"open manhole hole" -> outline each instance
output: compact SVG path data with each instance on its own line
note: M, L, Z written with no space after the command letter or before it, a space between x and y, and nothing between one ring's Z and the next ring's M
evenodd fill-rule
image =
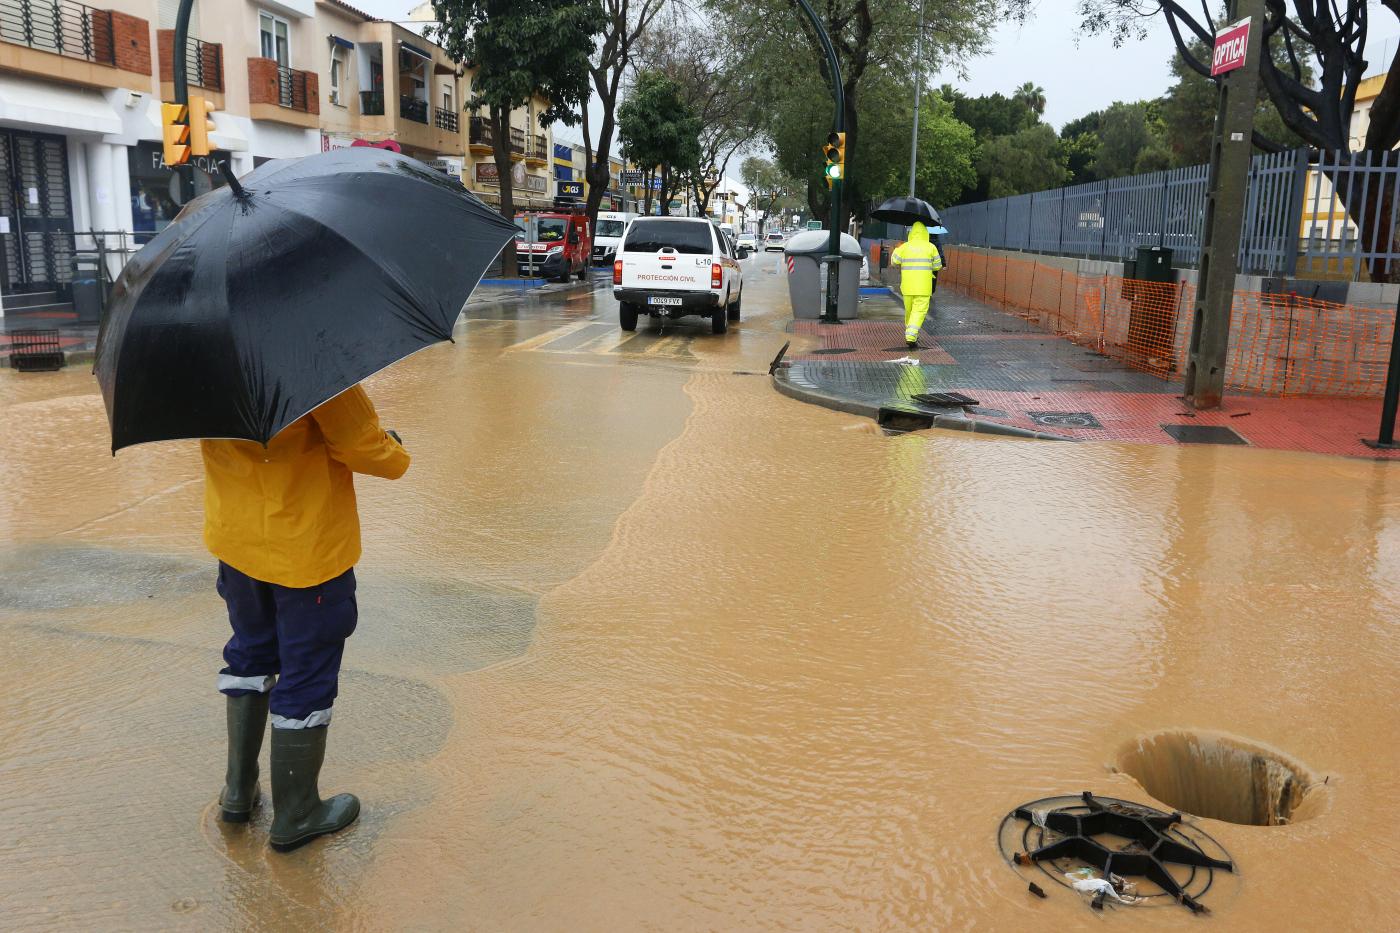
M1149 795L1183 812L1242 825L1271 826L1287 824L1313 815L1303 802L1321 783L1307 768L1279 752L1241 739L1219 734L1172 730L1147 735L1125 745L1117 756L1117 769L1133 777Z
M1223 847L1202 829L1183 820L1182 815L1115 798L1096 796L1085 790L1081 795L1049 797L1023 804L1004 816L998 832L998 844L1004 858L1028 883L1030 892L1046 898L1045 884L1058 885L1086 898L1092 907L1182 905L1197 913L1206 909L1201 900L1216 882L1218 872L1234 873L1236 867Z
M850 353L855 352L854 348L824 348L811 351L813 355L833 355Z

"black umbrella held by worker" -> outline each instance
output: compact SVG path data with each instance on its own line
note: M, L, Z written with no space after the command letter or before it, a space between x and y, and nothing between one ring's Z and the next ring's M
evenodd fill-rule
M937 211L925 201L917 198L902 196L888 199L870 214L873 219L910 227L914 222L922 222L929 226L942 224Z
M518 229L448 176L412 158L378 148L356 147L267 164L238 181L200 196L131 259L117 281L99 340L95 370L108 411L113 450L149 441L189 438L228 438L267 442L287 425L368 376L426 346L450 339L453 326L474 287Z

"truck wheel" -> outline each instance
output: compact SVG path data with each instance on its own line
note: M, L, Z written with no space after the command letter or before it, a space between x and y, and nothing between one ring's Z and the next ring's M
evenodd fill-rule
M712 333L716 335L721 335L727 332L728 317L726 308L721 306L712 313L711 317L712 329Z
M638 319L638 312L635 305L627 302L621 302L619 305L619 316L620 326L622 330L631 332L636 330Z
M587 263L585 263L578 269L577 276L579 281L583 281L587 278L589 267Z
M731 322L738 322L741 318L741 313L742 295L740 299L735 301L728 309L728 320Z

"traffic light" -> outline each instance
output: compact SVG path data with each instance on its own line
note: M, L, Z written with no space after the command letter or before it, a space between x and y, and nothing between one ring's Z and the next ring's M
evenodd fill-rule
M845 174L844 164L845 160L845 132L834 132L829 135L823 150L827 163L824 173L829 188L834 182L843 179Z
M209 115L217 109L214 102L201 97L193 97L189 99L188 112L189 142L190 153L195 156L208 156L213 148L208 135L218 129Z
M163 155L166 165L171 167L187 163L190 155L189 139L190 129L187 119L188 109L185 105L161 102L163 137Z

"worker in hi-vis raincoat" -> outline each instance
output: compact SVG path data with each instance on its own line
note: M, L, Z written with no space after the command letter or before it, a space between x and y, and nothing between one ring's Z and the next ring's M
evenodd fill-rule
M930 240L927 227L922 222L915 222L910 229L909 239L894 250L891 262L902 269L900 288L905 307L905 340L909 349L916 349L920 330L928 313L936 275L943 267L943 261L936 246Z

